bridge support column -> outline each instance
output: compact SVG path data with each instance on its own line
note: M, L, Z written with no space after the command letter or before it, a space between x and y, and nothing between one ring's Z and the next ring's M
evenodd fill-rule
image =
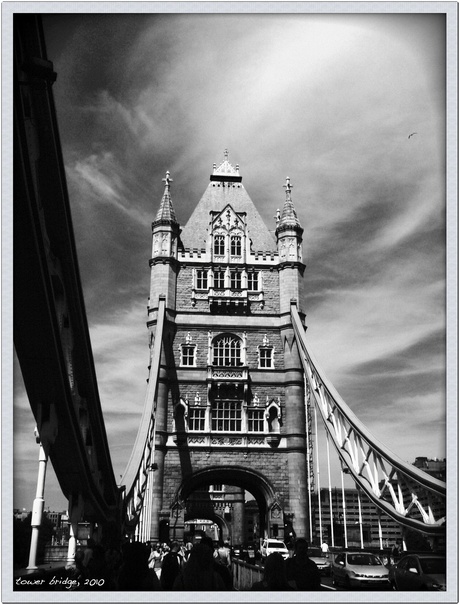
M304 374L292 328L283 329L285 365L287 369L285 381L285 399L287 444L288 450L287 454L288 468L289 504L288 508L291 515L293 529L298 537L307 537L309 524L307 476L306 445L306 415L304 391Z
M170 528L170 539L174 541L182 542L184 541L185 525L185 510L180 502L176 502L171 509L169 526Z
M44 493L47 463L48 457L42 444L40 443L37 430L36 435L37 440L40 444L39 459L39 466L37 484L36 496L34 500L31 523L32 531L29 555L29 561L27 569L32 570L37 569L37 564L36 559L39 534L39 530L41 523L44 506Z
M155 420L156 424L154 450L154 461L156 470L152 471L151 507L149 537L150 541L159 541L159 531L160 515L163 505L163 489L165 457L165 450L167 438L167 420L168 398L168 378L166 370L166 358L163 346L161 354L161 363L159 373L157 395L157 402L155 414Z
M78 523L81 519L83 508L83 504L81 496L77 494L78 495L72 495L69 501L69 540L67 556L67 567L75 565L76 546L78 526Z
M157 449L155 451L155 463L158 467L157 470L152 471L151 482L151 513L149 534L150 534L149 540L155 542L159 542L160 526L160 515L162 508L163 483L164 467L164 451Z
M36 495L33 505L32 518L31 522L32 532L30 548L28 569L37 569L36 559L38 544L39 533L44 507L44 494L47 464L50 445L55 441L58 429L57 419L54 405L47 402L40 402L38 406L37 426L34 431L36 442L40 446L39 453L39 464Z
M240 544L246 541L245 537L244 516L244 493L241 489L240 493L233 503L232 516L232 533L231 540L233 544Z

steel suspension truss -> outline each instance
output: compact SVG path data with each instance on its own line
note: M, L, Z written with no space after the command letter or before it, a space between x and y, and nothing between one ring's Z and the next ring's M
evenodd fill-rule
M296 303L291 302L291 316L299 351L310 392L340 459L343 469L353 477L355 483L380 510L405 527L417 530L432 536L444 535L446 518L446 484L400 459L376 439L360 421L343 400L323 372L308 348L304 327L300 318Z
M312 414L311 391L307 381L305 378L305 393L306 415L306 424L307 446L307 476L309 491L314 492L315 483L314 474L313 445Z
M161 295L159 299L155 337L151 354L148 384L144 404L144 409L135 444L132 451L130 459L122 479L122 483L125 487L124 507L124 523L127 530L137 528L136 532L143 541L151 538L148 534L150 528L151 490L151 477L154 466L155 438L155 420L157 389L165 318L165 298Z

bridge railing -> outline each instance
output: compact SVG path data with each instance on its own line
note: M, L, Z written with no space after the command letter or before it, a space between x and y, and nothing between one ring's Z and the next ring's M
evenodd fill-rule
M316 407L320 413L328 434L335 447L344 469L352 476L356 484L378 508L405 527L415 529L431 535L443 535L445 531L445 512L446 484L413 466L403 461L377 440L356 416L343 400L316 361L308 347L304 328L294 301L291 305L291 316L301 359L307 380L307 395L313 396Z
M233 585L235 590L241 591L250 590L254 583L262 580L264 571L263 568L247 563L239 559L232 559L232 565Z

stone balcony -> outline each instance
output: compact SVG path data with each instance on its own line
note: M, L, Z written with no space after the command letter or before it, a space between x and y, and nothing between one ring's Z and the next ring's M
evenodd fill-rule
M210 307L215 305L220 306L239 306L248 307L252 303L259 303L263 308L264 302L264 296L262 291L251 291L246 288L240 288L236 289L228 288L211 288L204 290L199 290L194 288L191 295L192 305L195 306L197 300L204 300L208 302Z

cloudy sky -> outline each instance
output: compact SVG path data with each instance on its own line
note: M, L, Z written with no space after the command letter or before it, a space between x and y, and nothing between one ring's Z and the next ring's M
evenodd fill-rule
M208 184L213 162L219 163L228 147L230 163L238 163L246 189L271 231L275 228L274 215L283 204L285 179L288 174L294 187L292 196L304 231L305 280L303 301L311 349L343 398L374 435L405 461L412 462L416 456L445 457L445 135L445 44L443 15L262 14L214 15L127 15L54 15L43 18L48 54L58 74L54 89L84 293L101 398L116 478L123 473L133 446L143 405L148 359L148 335L145 323L149 288L150 226L162 195L165 170L171 171L173 201L179 221L184 225ZM30 508L35 494L38 450L33 437L34 422L15 362L15 443L14 506ZM50 469L47 482L46 505L60 510L66 505Z

